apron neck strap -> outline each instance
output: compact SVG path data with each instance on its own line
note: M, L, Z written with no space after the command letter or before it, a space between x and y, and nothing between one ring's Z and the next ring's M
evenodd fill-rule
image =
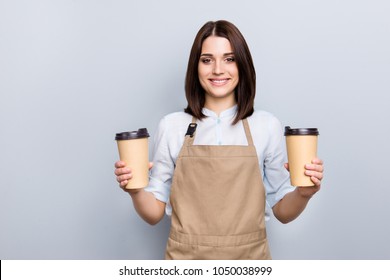
M196 125L197 127L196 120L196 119L193 115L191 123L189 125L187 132L185 136L185 143L184 141L185 146L192 146L193 144L196 133Z
M249 126L247 119L246 118L242 120L246 136L248 144L248 146L254 146L253 140L252 137Z

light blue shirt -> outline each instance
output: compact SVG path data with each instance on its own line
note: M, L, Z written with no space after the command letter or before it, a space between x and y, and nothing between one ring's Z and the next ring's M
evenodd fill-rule
M289 174L284 166L287 161L284 136L282 126L278 119L268 112L262 111L255 111L252 116L247 118L254 143L257 153L266 194L266 207L265 211L266 219L269 219L271 208L289 192L295 189L289 183ZM152 160L154 164L150 176L150 183L144 190L152 192L157 199L166 203L166 214L170 216L172 210L169 201L170 190L176 161L184 141L184 136L188 127L192 120L192 116L183 112L177 112L165 116L160 122L157 130L153 138L152 152L153 156ZM231 125L237 110L237 105L225 111L221 112L219 116L212 111L204 108L203 112L207 117L197 122L198 124L194 141L194 145L248 145L242 121L240 121L235 125Z

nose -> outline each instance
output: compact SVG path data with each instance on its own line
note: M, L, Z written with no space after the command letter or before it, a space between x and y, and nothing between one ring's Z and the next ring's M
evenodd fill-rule
M218 75L223 74L223 64L222 62L217 60L218 61L215 61L213 69L213 74Z

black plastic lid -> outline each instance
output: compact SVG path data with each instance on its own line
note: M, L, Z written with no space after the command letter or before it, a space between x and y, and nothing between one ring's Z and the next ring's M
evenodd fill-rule
M317 128L293 128L295 129L288 127L290 126L286 126L284 135L286 136L295 135L319 135L319 132Z
M141 128L137 130L139 131L133 131L117 133L115 139L116 140L127 140L134 139L145 138L149 137L149 134L146 128Z

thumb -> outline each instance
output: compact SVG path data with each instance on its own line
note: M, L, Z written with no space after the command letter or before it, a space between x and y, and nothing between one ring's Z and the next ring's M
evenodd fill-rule
M286 171L289 171L289 164L288 163L284 163L284 167L288 170Z

